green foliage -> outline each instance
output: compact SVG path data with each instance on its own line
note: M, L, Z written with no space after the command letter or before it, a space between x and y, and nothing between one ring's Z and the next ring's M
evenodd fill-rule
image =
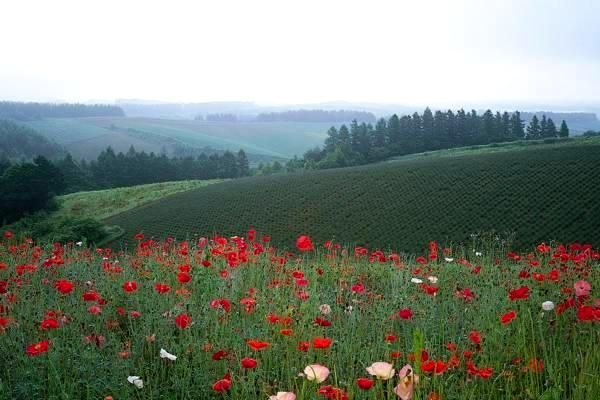
M59 169L43 157L39 156L34 159L33 163L16 164L8 168L0 178L0 223L13 222L25 215L47 208L51 199L57 194L61 193L65 187L64 178Z
M522 145L511 144L511 152L499 147L496 152L464 151L443 156L407 157L396 161L360 167L319 171L306 171L302 174L265 176L233 181L175 195L109 218L106 223L122 226L127 240L141 230L149 236L185 238L201 232L218 232L234 235L252 226L262 231L271 233L283 243L289 243L301 232L311 232L318 242L334 238L338 241L416 251L431 239L444 242L469 240L471 234L495 230L503 237L516 232L516 245L525 246L553 239L564 241L586 241L599 244L600 208L598 187L595 182L600 174L600 143L592 139L574 141L551 139L559 142L551 144L529 143Z
M32 237L39 241L52 242L61 242L61 243L82 241L91 244L97 244L108 235L103 223L93 218L85 217L63 216L55 218L50 218L48 212L40 212L35 214L21 219L16 223L8 227L22 237Z
M513 114L487 111L480 117L474 109L468 113L461 109L455 113L450 110L446 112L438 111L434 113L427 107L421 116L417 113L400 117L393 115L388 120L380 119L374 129L371 124L352 122L349 128L343 124L338 130L334 127L330 128L322 150L309 150L303 155L306 161L314 161L317 169L325 169L359 165L383 160L391 156L412 154L435 150L453 148L469 145L481 145L514 141L524 138L523 122L518 111ZM553 122L543 117L543 125L541 129L535 115L527 138L556 137L558 133Z
M50 141L34 130L28 127L20 125L8 120L0 120L0 159L22 160L21 159L29 160L39 155L47 157L54 157L60 155L63 151L60 146Z

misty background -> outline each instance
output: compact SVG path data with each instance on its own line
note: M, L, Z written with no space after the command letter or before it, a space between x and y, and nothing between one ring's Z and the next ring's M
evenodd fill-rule
M230 1L208 2L166 1L24 1L3 3L1 31L3 57L0 66L0 96L2 100L111 103L161 102L190 103L223 101L250 102L262 107L284 105L291 109L308 105L313 108L358 108L381 113L398 112L399 105L413 109L450 107L576 111L599 112L600 72L600 2L590 0L564 1L372 1L367 4L356 1ZM253 108L245 102L239 110Z

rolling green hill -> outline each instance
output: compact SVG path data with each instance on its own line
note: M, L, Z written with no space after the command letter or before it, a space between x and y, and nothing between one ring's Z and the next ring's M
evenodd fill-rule
M334 240L417 252L430 240L439 240L443 242L468 240L471 234L494 230L502 236L515 233L515 246L525 246L554 239L571 242L582 241L600 245L600 184L600 140L592 139L524 147L519 151L496 151L492 146L477 151L447 152L439 156L413 156L393 161L361 167L310 172L298 175L245 178L182 193L138 207L107 219L106 223L124 228L123 242L132 244L131 237L142 230L148 237L162 238L168 235L181 239L211 232L238 234L252 226L289 245L302 232L310 233L317 241Z
M158 152L165 150L172 155L175 147L200 148L208 147L219 150L238 150L242 147L250 156L254 155L281 158L286 158L301 154L310 148L322 144L331 123L263 122L211 122L187 120L174 120L143 118L105 117L92 117L88 118L54 118L24 122L29 126L35 129L50 139L62 145L77 158L94 158L109 145L117 151L126 152L131 144L139 151Z

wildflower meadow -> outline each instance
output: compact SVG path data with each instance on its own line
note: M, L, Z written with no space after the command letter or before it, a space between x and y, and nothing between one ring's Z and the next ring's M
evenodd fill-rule
M490 243L474 243L470 247L448 248L432 241L427 251L417 257L362 247L347 247L334 242L316 243L307 235L298 236L292 251L272 247L270 237L250 229L242 236L201 238L194 241L154 240L136 234L137 247L128 252L86 247L84 243L42 244L5 232L0 242L0 399L265 399L276 400L325 399L557 399L600 399L600 282L598 250L584 244L540 244L529 251L517 253Z

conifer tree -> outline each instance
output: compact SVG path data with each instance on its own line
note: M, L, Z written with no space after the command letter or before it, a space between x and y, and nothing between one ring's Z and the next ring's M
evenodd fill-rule
M569 129L565 120L562 120L561 127L560 126L559 136L562 137L569 137Z
M539 121L536 115L534 115L531 120L528 126L527 127L527 139L539 139L541 136L541 129Z

